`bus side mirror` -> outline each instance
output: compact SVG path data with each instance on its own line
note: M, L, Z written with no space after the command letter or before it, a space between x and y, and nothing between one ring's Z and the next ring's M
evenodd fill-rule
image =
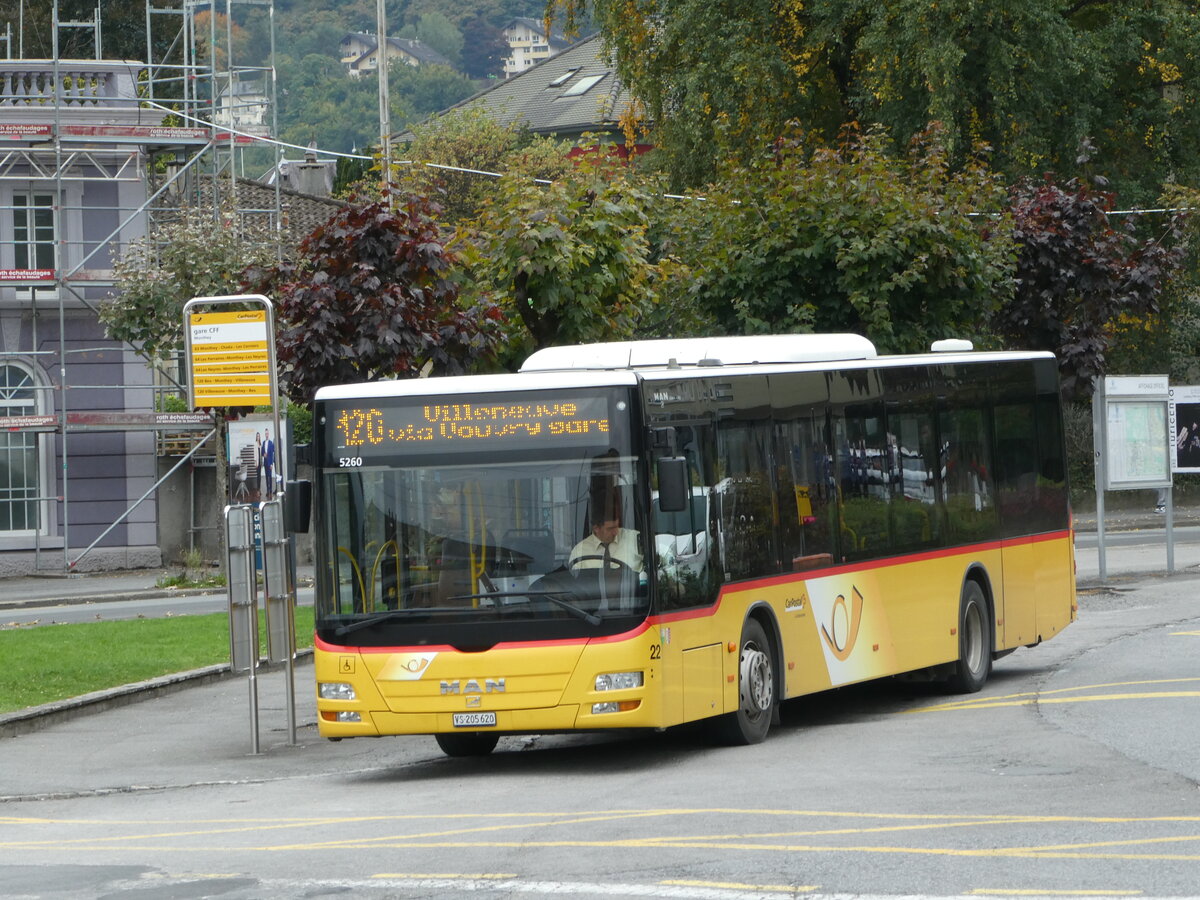
M312 482L307 480L299 480L286 482L283 500L283 508L284 528L287 533L308 533L311 515L312 499Z
M679 512L688 509L689 489L687 462L686 457L663 457L657 461L658 495L659 506L663 512Z

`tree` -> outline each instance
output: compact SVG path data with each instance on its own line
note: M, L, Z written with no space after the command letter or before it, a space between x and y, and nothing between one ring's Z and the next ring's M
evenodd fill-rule
M650 4L613 0L549 0L547 9L569 25L572 17L591 8L614 52L620 77L645 104L677 186L698 185L712 177L718 159L730 154L746 162L794 118L832 143L843 123L882 124L900 148L934 121L942 123L953 163L965 163L977 142L994 147L993 167L1014 179L1051 170L1073 174L1077 147L1091 136L1113 174L1113 186L1132 200L1153 199L1170 173L1183 182L1200 173L1200 57L1193 52L1200 36L1200 8L1190 0L1131 3L1120 0L1089 0L1068 5L1054 0L1013 0L1002 4L957 0L665 0Z
M473 79L481 79L500 76L503 70L503 59L507 56L509 48L503 38L500 28L481 15L476 15L462 23L462 33L464 40L462 55L464 72Z
M1048 177L1040 182L1024 182L1013 190L1014 237L1018 247L1016 291L998 312L994 324L1007 340L1024 348L1049 350L1058 354L1064 397L1079 399L1091 396L1095 378L1104 374L1114 324L1122 316L1129 322L1157 314L1162 287L1182 258L1183 248L1173 228L1155 238L1139 239L1130 220L1114 223L1112 194L1092 189L1075 178L1060 185Z
M437 209L424 198L409 194L346 207L302 241L298 261L252 268L245 274L248 289L276 297L279 323L276 342L282 390L295 402L308 405L319 386L396 377L461 373L492 347L501 313L485 300L469 308L459 303L458 258L446 245L435 221Z
M400 36L414 38L425 44L442 55L456 68L461 65L464 42L463 35L450 19L437 10L420 14L415 26L409 26L401 32Z
M12 24L11 57L15 59L23 43L25 59L54 59L54 37L51 24L53 8L52 2L34 2L30 0L0 0L0 23ZM141 2L103 3L101 27L101 48L104 59L131 60L145 60L147 55L145 7ZM60 59L95 59L95 34L92 28L60 28L58 39L58 54ZM60 22L91 22L93 14L99 4L94 0L58 0L58 13ZM155 29L153 36L155 61L162 61L174 36L165 29ZM18 23L23 20L25 33L22 38L18 31Z
M671 240L690 277L672 280L728 333L853 332L867 336L884 352L920 352L937 338L979 334L998 300L1011 291L1011 247L1002 210L1003 188L981 162L954 173L936 133L926 135L903 160L891 157L887 138L877 131L860 136L848 130L838 150L827 150L797 132L777 142L773 155L746 165L733 165L702 199L681 205ZM998 215L974 216L989 209Z
M230 213L199 209L183 211L178 220L159 228L155 235L134 240L114 265L116 292L99 307L99 318L110 338L128 343L152 365L171 360L184 349L183 306L191 297L236 294L242 272L249 265L266 265L276 259L277 247L275 236L265 225L236 221Z
M655 267L650 261L646 209L652 202L648 192L621 167L586 163L573 175L543 186L521 176L505 175L500 179L496 195L486 202L479 221L480 278L510 315L524 324L534 349L560 344L622 339L632 336L640 318L652 307L655 299Z
M573 166L567 155L569 147L553 139L531 135L517 123L503 124L479 110L456 110L426 121L412 130L413 138L401 152L407 163L396 168L410 189L420 193L437 192L442 208L443 222L460 223L475 218L485 198L496 192L496 180L485 175L433 168L426 164L552 180L568 174Z

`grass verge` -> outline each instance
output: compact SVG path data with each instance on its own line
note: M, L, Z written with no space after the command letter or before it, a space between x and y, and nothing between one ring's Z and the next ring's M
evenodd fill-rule
M224 612L209 615L108 621L0 629L0 714L170 674L229 662L229 618ZM295 613L297 647L312 647L313 613L311 607L297 607ZM265 655L264 617L260 614L260 648Z

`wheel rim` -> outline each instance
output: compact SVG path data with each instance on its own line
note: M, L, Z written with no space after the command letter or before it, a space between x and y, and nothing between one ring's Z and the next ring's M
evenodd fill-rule
M980 608L977 603L972 603L967 606L964 618L964 658L968 668L973 674L981 670L983 655L982 621Z
M740 700L742 709L746 715L753 718L768 712L772 708L774 688L769 655L753 642L748 642L743 646L740 661Z

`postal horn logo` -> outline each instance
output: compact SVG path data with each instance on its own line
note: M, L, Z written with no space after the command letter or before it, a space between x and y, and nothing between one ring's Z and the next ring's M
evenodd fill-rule
M846 661L853 651L860 629L864 599L857 587L852 587L852 599L848 605L844 595L839 594L834 602L829 622L821 626L822 638L832 654L840 661Z

